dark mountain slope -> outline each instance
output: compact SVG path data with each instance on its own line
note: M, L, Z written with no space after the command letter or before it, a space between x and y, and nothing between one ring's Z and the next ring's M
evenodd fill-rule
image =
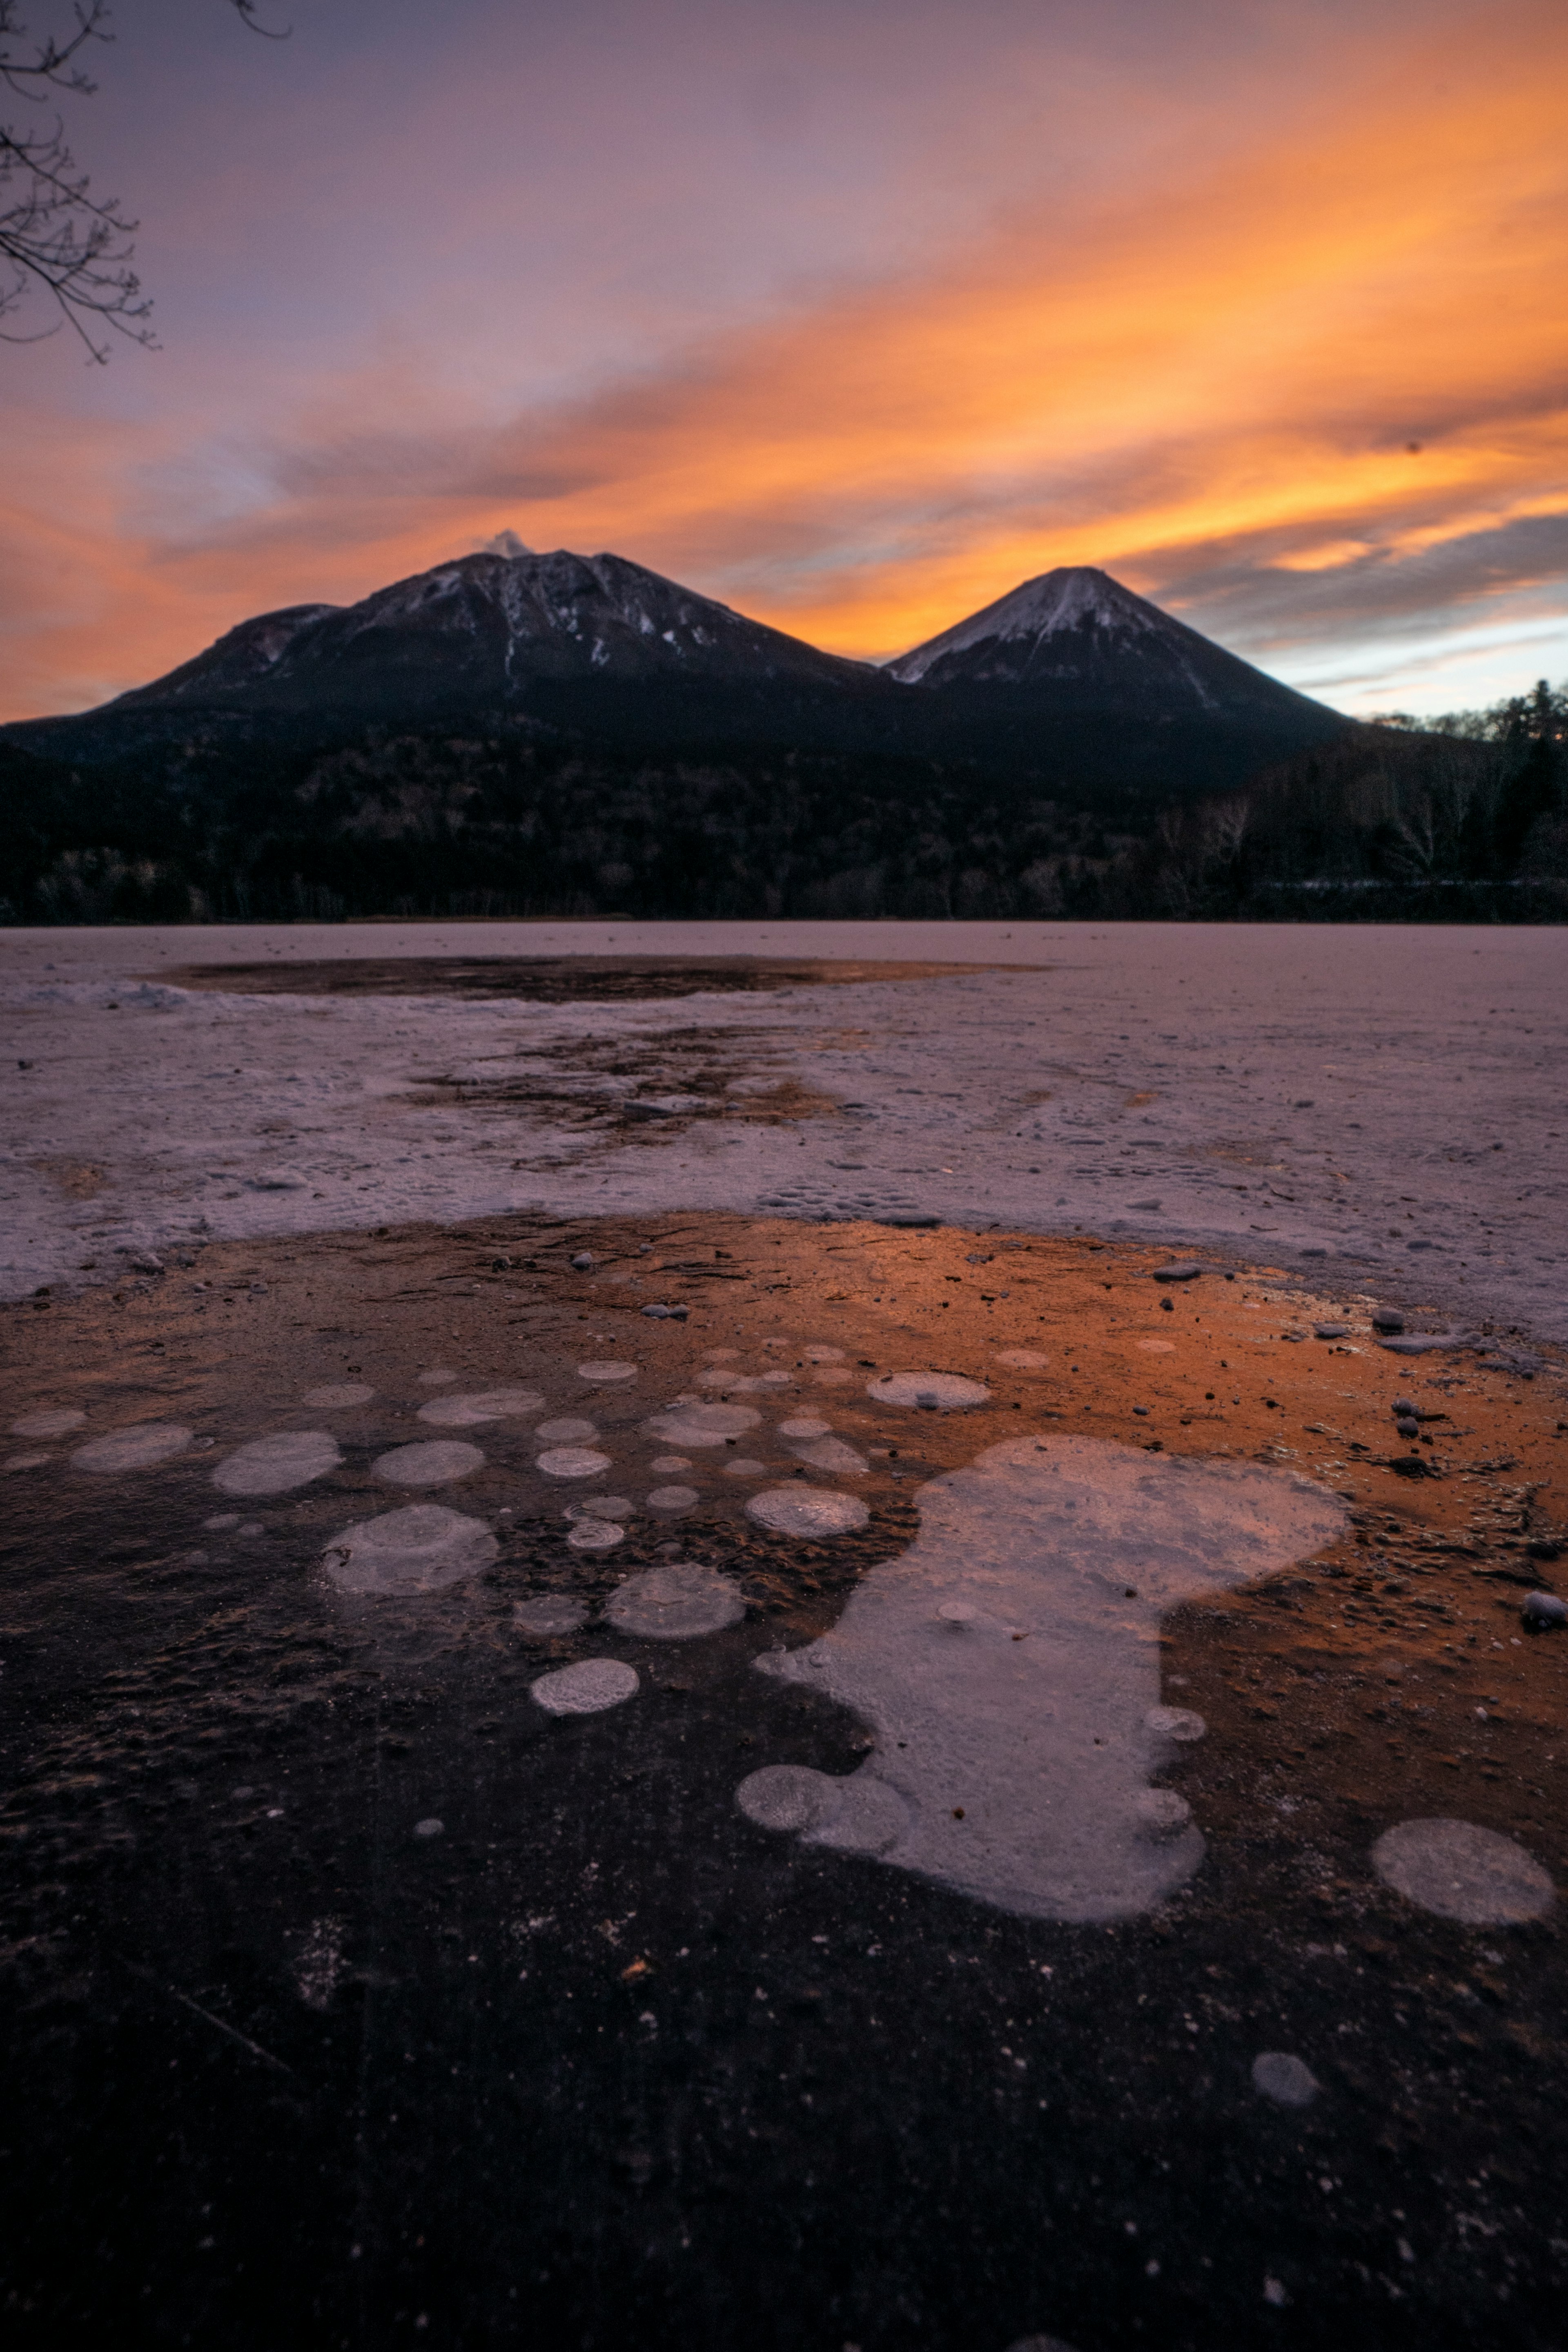
M612 554L585 558L560 551L548 555L470 555L394 584L350 607L297 606L246 623L168 676L79 717L25 722L5 732L35 751L99 763L162 741L322 743L363 724L469 727L522 712L549 724L655 744L731 739L832 746L894 735L910 698L876 669L831 656Z

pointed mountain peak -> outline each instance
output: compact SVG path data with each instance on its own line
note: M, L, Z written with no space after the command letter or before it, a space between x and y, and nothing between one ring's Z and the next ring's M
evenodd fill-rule
M1333 715L1216 644L1093 567L1061 567L1039 575L887 666L891 675L904 684L939 690L1012 689L1042 715L1063 719L1104 714L1160 723L1185 721L1336 723Z
M891 674L906 683L916 683L945 658L983 645L1031 646L1063 632L1087 629L1131 636L1182 626L1096 567L1058 567L1023 583L1005 595L887 666Z

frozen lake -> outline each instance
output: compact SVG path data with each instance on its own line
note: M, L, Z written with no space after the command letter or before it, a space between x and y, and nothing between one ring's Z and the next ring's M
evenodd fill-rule
M11 1094L2 1181L8 1234L0 1296L105 1278L120 1252L164 1249L193 1233L234 1239L531 1208L576 1213L693 1207L810 1217L923 1216L1044 1233L1092 1232L1230 1251L1458 1317L1566 1338L1563 1076L1568 1016L1568 933L1556 929L936 924L639 924L596 921L9 931L0 940ZM549 1003L476 997L252 993L171 984L189 966L582 955L766 957L1011 967L859 984Z

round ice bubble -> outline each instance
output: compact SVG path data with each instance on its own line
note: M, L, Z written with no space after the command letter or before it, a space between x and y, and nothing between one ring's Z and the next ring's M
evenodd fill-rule
M651 1434L677 1447L717 1448L761 1424L761 1414L750 1407L723 1403L692 1403L674 1407L652 1418L645 1425Z
M86 1423L85 1412L69 1408L40 1408L23 1414L10 1423L11 1433L21 1437L49 1438L64 1434Z
M636 1670L621 1661L594 1659L569 1665L538 1677L531 1686L530 1696L546 1712L561 1717L581 1716L603 1711L630 1698L640 1686Z
M1444 1817L1409 1820L1387 1831L1375 1844L1371 1857L1378 1875L1401 1894L1437 1916L1471 1925L1514 1925L1542 1916L1552 1908L1555 1898L1552 1877L1516 1840L1473 1823Z
M329 1580L342 1591L361 1594L416 1593L444 1589L491 1566L499 1552L496 1538L483 1522L435 1504L413 1505L348 1527L326 1548L323 1557Z
M192 1444L193 1433L183 1425L149 1422L117 1431L89 1442L71 1457L78 1469L99 1474L131 1471L159 1465L184 1453Z
M264 1496L293 1491L337 1467L342 1459L335 1441L326 1432L280 1432L256 1439L234 1450L213 1472L213 1483L224 1492L237 1496Z
M962 1376L935 1371L904 1371L884 1375L868 1385L867 1392L876 1402L906 1408L945 1410L965 1409L987 1403L990 1391L982 1382Z
M417 1416L423 1423L447 1427L476 1426L504 1419L527 1417L542 1410L546 1400L538 1391L520 1388L505 1388L472 1394L456 1394L436 1397L419 1409Z
M821 1488L801 1486L770 1487L752 1496L746 1506L747 1516L771 1531L805 1539L831 1538L850 1533L868 1524L870 1509L860 1498Z
M479 1448L458 1441L432 1441L402 1445L377 1458L371 1468L374 1475L386 1483L413 1487L429 1486L455 1481L484 1466L486 1457Z
M537 1457L538 1467L548 1476L563 1480L598 1476L612 1467L611 1457L591 1448L574 1446L559 1446L547 1449Z
M681 1640L708 1634L738 1622L745 1614L745 1600L735 1582L711 1568L694 1562L676 1562L657 1566L628 1579L608 1602L605 1614L622 1632L655 1640Z

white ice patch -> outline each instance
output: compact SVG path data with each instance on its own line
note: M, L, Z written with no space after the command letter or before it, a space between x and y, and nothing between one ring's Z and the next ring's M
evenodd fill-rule
M534 1434L549 1444L568 1444L592 1440L598 1433L597 1424L590 1420L580 1418L558 1418L540 1423Z
M803 1414L781 1422L779 1425L779 1434L789 1439L811 1439L828 1435L831 1432L831 1423L816 1415Z
M990 1391L982 1382L962 1376L931 1371L906 1371L885 1375L868 1385L867 1392L874 1402L901 1407L947 1410L969 1408L988 1402Z
M834 1345L821 1343L807 1346L802 1352L806 1361L816 1365L842 1362L847 1352L841 1348Z
M1516 1840L1480 1826L1453 1819L1431 1818L1402 1822L1379 1838L1372 1850L1373 1865L1385 1883L1437 1916L1472 1925L1513 1925L1542 1916L1552 1908L1556 1897L1551 1876Z
M680 1516L693 1508L700 1500L699 1490L682 1485L668 1485L652 1490L647 1498L647 1508L663 1516Z
M559 1446L547 1449L537 1457L537 1466L548 1476L561 1479L571 1479L598 1476L612 1467L611 1457L594 1449L577 1446Z
M68 1408L43 1408L25 1413L11 1423L10 1431L13 1435L34 1438L50 1438L63 1434L85 1423L86 1414L82 1411Z
M576 1368L579 1377L593 1384L612 1384L633 1379L637 1376L639 1367L633 1363L612 1360L596 1360L579 1364Z
M661 1455L653 1458L650 1465L653 1472L660 1475L672 1475L678 1472L690 1469L693 1465L688 1458L677 1455Z
M1010 1912L1068 1920L1110 1919L1146 1910L1191 1875L1205 1849L1183 1799L1149 1784L1190 1726L1159 1727L1158 1632L1163 1613L1197 1591L1228 1588L1312 1555L1343 1529L1344 1507L1327 1492L1278 1470L1159 1457L1103 1440L1022 1437L1006 1442L920 1490L921 1532L906 1553L874 1569L853 1593L836 1629L807 1648L758 1661L765 1669L838 1700L873 1727L877 1747L859 1771L822 1793L815 1842L870 1850L844 1807L859 1783L894 1797L908 1825L884 1851L891 1863Z
M372 1465L373 1475L390 1484L412 1487L429 1486L453 1482L482 1467L486 1456L475 1445L456 1441L430 1441L407 1444L379 1456Z
M865 1475L869 1466L865 1459L840 1438L829 1436L806 1443L794 1443L789 1449L799 1459L811 1467L828 1474L843 1476Z
M630 1578L610 1600L605 1612L611 1622L624 1633L657 1640L684 1640L711 1633L739 1621L745 1614L745 1600L734 1581L710 1568L695 1562L677 1562L658 1566Z
M45 1451L14 1455L6 1458L2 1466L6 1473L16 1473L44 1466L56 1457Z
M323 1552L329 1579L343 1591L364 1594L417 1593L443 1589L470 1577L492 1564L499 1553L497 1539L484 1522L441 1506L428 1504L410 1506L346 1528Z
M1015 1348L998 1352L993 1360L999 1365L1012 1370L1031 1370L1048 1369L1050 1359L1039 1351L1022 1348Z
M538 1391L517 1388L506 1388L473 1394L437 1397L418 1410L417 1418L424 1423L440 1426L475 1426L503 1419L526 1417L543 1410L545 1400Z
M303 1401L306 1405L318 1410L336 1410L351 1408L372 1401L376 1393L374 1388L366 1384L350 1382L327 1385L306 1392Z
M229 1454L214 1470L212 1482L223 1491L235 1496L264 1496L293 1491L337 1467L342 1459L334 1439L323 1431L277 1433L251 1441Z
M631 1517L635 1507L630 1498L617 1496L601 1495L575 1500L566 1507L566 1515L569 1519L590 1517L610 1520L622 1520Z
M761 1424L761 1413L749 1407L719 1403L694 1403L677 1406L649 1420L645 1425L650 1433L674 1445L699 1448L718 1448Z
M1270 2052L1258 2054L1251 2068L1251 2079L1255 2089L1276 2105L1301 2109L1313 2103L1322 2086L1303 2060L1291 2053Z
M457 1380L458 1374L453 1370L444 1367L435 1367L420 1373L418 1377L422 1385L437 1386L450 1384Z
M589 1552L605 1551L615 1547L622 1540L626 1530L612 1520L589 1517L575 1525L567 1538L568 1548Z
M735 1457L725 1463L723 1475L733 1478L764 1476L772 1475L769 1465L760 1460L749 1457Z
M592 1659L563 1667L538 1677L531 1686L531 1696L545 1711L559 1716L580 1716L602 1711L630 1698L640 1685L636 1670L622 1662Z
M95 1473L122 1472L158 1465L185 1452L192 1443L193 1432L181 1425L149 1422L107 1434L81 1446L71 1458L78 1468Z
M751 1497L746 1507L747 1517L768 1530L810 1540L836 1538L863 1527L871 1517L867 1506L856 1497L807 1486L769 1487Z

